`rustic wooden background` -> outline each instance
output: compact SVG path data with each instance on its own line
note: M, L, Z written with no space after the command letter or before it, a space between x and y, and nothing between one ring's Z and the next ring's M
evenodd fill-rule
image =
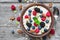
M16 29L17 30L19 26L16 26L15 22L9 23L9 19L12 15L13 16L17 17L19 14L20 12L21 14L21 12L18 7L20 4L24 5L23 6L23 7L27 7L25 6L29 3L25 3L24 0L22 0L23 3L19 3L18 0L0 0L0 40L15 40L22 37L22 36L17 34L17 33L13 35L12 33L11 35L11 30L15 30L16 33ZM47 40L60 40L60 16L59 16L57 21L56 28L56 32L55 36L52 36L52 38ZM32 0L35 1L40 2L44 2L44 4L48 5L50 3L48 2L53 2L53 6L55 6L59 8L59 12L60 10L60 0ZM12 12L10 7L12 4L16 6L17 10L17 13L15 14ZM19 39L22 40L24 39ZM55 26L54 25L54 27L55 27Z
M60 0L33 0L31 1L43 2L60 2ZM18 2L18 0L0 0L0 2ZM22 2L26 2L23 0L22 0Z

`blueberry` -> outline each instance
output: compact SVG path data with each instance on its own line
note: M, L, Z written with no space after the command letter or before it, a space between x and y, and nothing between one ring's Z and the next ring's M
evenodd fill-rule
M22 0L18 0L18 2L22 2Z
M56 8L54 5L53 9L55 10Z
M30 20L30 24L32 21L33 20Z
M33 12L31 11L33 10L28 10L29 13Z
M30 12L29 15L30 16L31 16Z
M33 9L37 12L40 12L40 9L36 7L36 8Z
M41 18L44 16L40 15L40 19Z
M38 29L41 30L41 26L38 26Z
M27 22L26 24L29 28L33 25L32 24Z
M49 30L45 29L44 28L44 32L47 32Z
M46 20L46 23L49 23L49 20Z
M27 28L28 31L30 31L30 28Z
M45 25L44 21L43 23L42 21L40 24L41 27L44 27Z
M43 13L42 9L41 11L40 9L40 13Z
M32 29L35 29L35 26L32 26Z
M48 38L45 36L44 35L43 40L46 40Z
M13 35L15 32L14 30L11 31Z

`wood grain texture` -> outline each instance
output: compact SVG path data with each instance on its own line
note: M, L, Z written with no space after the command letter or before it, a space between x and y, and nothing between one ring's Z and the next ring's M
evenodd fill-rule
M58 1L56 0L32 0L32 2L36 1L37 2L60 2L59 0ZM18 2L18 0L0 0L0 2ZM22 0L22 2L25 2L25 0Z
M20 4L24 5L23 6L24 9L28 4L25 3L0 3L0 40L15 40L22 37L22 36L17 34L17 33L13 35L11 34L11 30L13 30L14 29L16 33L17 28L18 29L17 27L19 26L14 26L17 24L13 23L15 22L9 23L8 19L9 21L9 17L14 16L15 16L15 18L20 14L18 13L22 13L21 12L18 7ZM50 40L60 40L60 14L57 20L56 28L56 32L55 36L52 36L51 39L47 39ZM12 13L10 6L13 4L16 6L17 12L15 15L13 12ZM60 3L53 3L53 6L55 6L59 8L59 12L60 10ZM48 6L49 3L43 3ZM18 0L16 0L16 1L17 1ZM57 0L55 0L55 1L56 1ZM10 2L10 1L9 0L9 2ZM12 0L12 2L13 2L13 1ZM7 24L7 25L6 26L6 24ZM55 26L54 25L54 27L55 27ZM4 31L5 31L5 32L4 33ZM21 38L21 40L22 40L22 39Z

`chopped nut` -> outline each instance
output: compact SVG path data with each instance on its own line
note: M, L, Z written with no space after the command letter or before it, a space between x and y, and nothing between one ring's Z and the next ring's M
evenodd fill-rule
M34 30L30 30L31 33L34 33L36 31Z
M22 3L19 7L20 10L22 10Z
M18 33L21 34L23 33L22 30L17 30Z
M52 5L54 4L50 3L49 4L49 8L52 8Z
M11 18L10 16L10 20L14 21L15 19L16 18L12 16Z

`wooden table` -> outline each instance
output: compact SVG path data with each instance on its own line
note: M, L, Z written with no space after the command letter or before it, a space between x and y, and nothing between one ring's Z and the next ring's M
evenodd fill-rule
M26 3L24 3L24 0L23 1L23 3L19 3L18 4L18 0L0 0L0 40L15 40L22 37L22 36L17 34L17 33L13 35L12 33L11 35L11 30L13 30L14 28L15 32L17 32L15 31L19 28L18 27L15 23L16 22L12 22L12 23L13 24L9 23L9 19L11 16L15 16L15 18L19 15L19 12L21 15L21 12L18 7L20 4L24 5L23 6L23 8L27 6L25 5L29 5ZM56 32L55 36L52 36L52 38L47 40L60 40L60 16L59 16L56 26ZM39 0L37 1L40 2L38 1L42 2L46 2L44 4L48 5L50 1L51 2L54 2L53 5L54 6L58 7L60 11L60 0L49 0L51 1L47 0L41 0L43 1ZM13 3L15 5L17 9L17 13L16 14L12 12L10 7ZM38 0L35 0L36 1ZM16 21L17 20L15 20L15 21ZM4 33L4 31L5 31L5 32ZM34 0L33 0L33 1L34 1Z

